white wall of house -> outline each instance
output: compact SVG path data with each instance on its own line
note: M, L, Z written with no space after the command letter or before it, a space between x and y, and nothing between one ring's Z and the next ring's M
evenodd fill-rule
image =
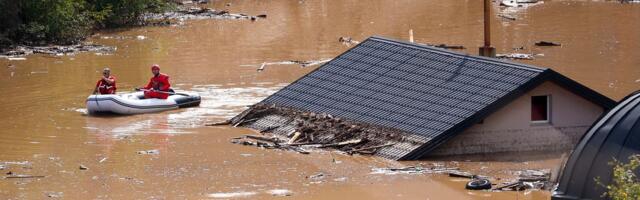
M547 81L520 97L505 106L485 119L481 123L474 125L445 143L430 153L430 156L455 155L536 151L545 152L558 152L571 150L593 122L604 112L603 108L563 88L552 82ZM531 121L531 96L550 95L549 123L535 123Z

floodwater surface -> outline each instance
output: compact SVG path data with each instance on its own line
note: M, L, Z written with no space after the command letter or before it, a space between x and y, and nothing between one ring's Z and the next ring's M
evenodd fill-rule
M267 19L249 20L193 20L177 26L134 28L101 32L88 39L94 43L118 47L112 55L89 53L57 57L33 55L22 61L0 60L0 166L0 173L45 176L41 178L0 179L0 199L157 199L280 198L290 196L296 199L549 199L549 191L493 192L463 190L466 180L434 174L372 174L373 168L439 164L457 167L480 174L506 177L517 170L554 168L560 164L560 155L526 161L505 161L499 158L484 162L425 161L399 162L364 156L348 156L326 151L306 155L230 144L230 138L255 133L251 130L226 127L204 127L205 123L227 119L319 66L288 64L290 60L306 61L331 59L350 48L338 41L338 37L347 36L360 41L374 35L407 40L412 29L416 43L463 45L466 53L475 54L482 43L482 1L442 0L378 0L364 1L344 0L254 1L216 1L205 6L252 15L267 14ZM551 68L616 100L640 88L640 4L621 4L616 2L551 0L528 8L506 9L494 5L493 43L499 53L529 53L537 55L535 60L517 62ZM149 68L154 63L160 64L162 72L168 74L174 88L199 92L203 98L201 107L135 116L86 116L85 101L99 77L102 67L109 66L117 79L119 93L146 84L151 75ZM535 47L534 43L542 40L562 43L562 47ZM516 17L515 21L499 17L495 13ZM271 63L258 72L263 63Z

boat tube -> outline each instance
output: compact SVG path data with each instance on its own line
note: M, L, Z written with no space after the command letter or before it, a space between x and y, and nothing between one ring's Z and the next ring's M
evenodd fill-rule
M192 93L178 93L172 94L166 99L155 99L157 98L144 99L144 92L132 92L134 93L114 94L105 94L90 95L86 101L86 106L89 113L113 113L126 115L159 112L163 111L196 106L200 105L201 98L198 94Z

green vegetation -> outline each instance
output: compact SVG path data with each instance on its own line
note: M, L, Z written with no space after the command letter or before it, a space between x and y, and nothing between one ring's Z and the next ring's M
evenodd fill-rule
M71 44L80 41L89 35L94 30L101 28L111 28L138 24L143 20L142 15L146 13L159 13L175 7L171 0L0 0L0 49L13 44L41 45L46 44Z
M614 165L613 172L613 178L611 183L605 187L608 189L605 195L613 200L640 200L640 180L636 174L637 171L640 166L640 155L634 155L629 158L630 162L625 164L618 161L611 163ZM597 181L599 184L600 182L598 179Z

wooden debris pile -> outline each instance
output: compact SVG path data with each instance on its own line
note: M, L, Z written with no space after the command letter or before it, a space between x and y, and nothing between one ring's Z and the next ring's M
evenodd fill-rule
M503 183L502 185L492 189L494 190L506 190L519 191L529 189L549 189L553 186L550 181L550 174L549 170L525 170L523 171L518 171L517 174L519 174L516 180Z
M457 167L450 167L434 165L435 166L430 166L426 167L422 166L413 166L394 168L373 168L371 174L384 174L388 175L401 174L439 174L444 173L453 174L470 174L467 172L463 172Z
M154 21L158 21L167 22L167 25L172 24L169 20L181 20L204 19L244 19L254 21L260 18L267 18L267 14L254 15L256 16L239 13L231 13L226 10L217 10L209 8L203 7L188 7L182 6L177 9L179 10L164 13L156 14L148 14L144 16L145 23L153 23Z
M328 148L335 149L350 154L375 154L378 150L395 145L400 142L407 142L403 131L347 120L324 113L319 113L307 112L285 107L278 107L271 105L257 104L232 120L224 122L211 124L209 125L223 125L244 126L258 129L262 135L246 135L242 137L232 139L233 143L255 146L271 149L291 150L301 153L308 153L308 148L323 149ZM262 118L271 115L285 116L291 120L286 124L273 124L269 126L260 128L252 127L253 123L259 123ZM279 128L285 125L291 125L296 128L283 132Z
M95 44L87 42L87 43L68 45L33 46L16 46L4 52L0 52L0 58L9 58L22 57L33 54L42 54L56 56L73 55L80 52L94 52L102 54L109 54L115 52L117 48Z

